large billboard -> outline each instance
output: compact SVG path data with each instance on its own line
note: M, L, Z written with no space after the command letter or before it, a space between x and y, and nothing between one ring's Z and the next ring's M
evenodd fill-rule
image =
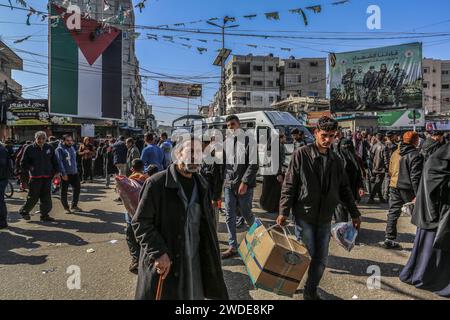
M330 54L329 59L331 108L332 112L356 112L422 108L422 47L421 42L401 45L378 48L344 53Z
M161 96L167 96L187 98L193 97L193 98L202 96L202 84L194 84L178 83L159 81L158 88L158 94Z

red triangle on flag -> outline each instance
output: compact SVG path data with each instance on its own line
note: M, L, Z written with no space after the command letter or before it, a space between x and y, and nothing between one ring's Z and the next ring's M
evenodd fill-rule
M106 30L102 29L102 24L95 20L82 18L81 21L81 30L68 30L89 64L93 65L98 58L110 45L121 32L117 28L111 27ZM58 14L65 13L65 9L54 5L54 7ZM64 14L63 19L67 27L67 21L71 14Z

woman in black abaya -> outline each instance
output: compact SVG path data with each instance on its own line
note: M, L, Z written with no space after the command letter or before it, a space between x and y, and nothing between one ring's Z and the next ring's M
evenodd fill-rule
M411 255L400 275L400 280L418 288L431 291L440 296L450 297L450 144L447 143L432 155L425 164L422 177L417 195L414 212L412 218L412 223L418 227Z

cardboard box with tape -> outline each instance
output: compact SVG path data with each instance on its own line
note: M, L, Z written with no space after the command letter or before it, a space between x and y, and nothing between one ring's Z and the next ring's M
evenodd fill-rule
M273 292L280 295L291 296L295 293L310 263L310 258L306 249L302 244L288 236L286 232L280 226L268 226L263 224L260 219L256 219L255 222L243 240L238 250L246 266L249 275L255 287Z

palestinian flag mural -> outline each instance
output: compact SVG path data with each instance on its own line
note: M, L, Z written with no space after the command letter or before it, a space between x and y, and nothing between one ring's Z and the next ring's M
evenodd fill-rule
M70 15L66 14L55 26L50 26L50 45L49 49L50 59L49 67L50 97L50 112L54 114L84 118L105 119L121 119L122 107L122 35L120 30L111 27L108 31L101 28L101 23L94 20L86 19L81 19L81 30L68 30L66 22ZM52 16L60 15L65 12L63 8L52 5Z

